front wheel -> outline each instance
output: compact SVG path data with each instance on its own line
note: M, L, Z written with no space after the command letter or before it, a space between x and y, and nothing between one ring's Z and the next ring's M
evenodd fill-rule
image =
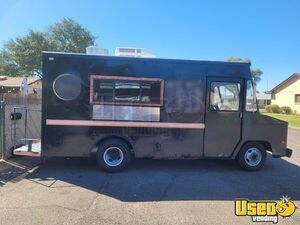
M124 169L130 164L131 160L131 152L129 146L123 141L116 139L112 139L106 141L99 146L96 155L96 159L98 164L101 168L107 172L116 172L120 171Z
M243 146L240 151L237 157L238 162L239 164L244 170L253 171L259 170L265 163L266 159L266 152L264 146L259 143L251 142L253 143L248 143Z

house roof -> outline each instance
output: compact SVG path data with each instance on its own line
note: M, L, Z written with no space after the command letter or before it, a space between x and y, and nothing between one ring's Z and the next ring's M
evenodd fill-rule
M272 93L274 92L285 85L286 84L290 82L293 82L299 79L300 79L300 73L295 73L293 74L285 80L283 81L268 92L268 93Z
M0 88L1 86L6 87L20 87L22 82L24 78L25 77L12 77L4 76L0 76ZM27 77L28 82L28 86L29 85L36 82L42 78L34 77Z
M259 100L271 100L271 95L267 93L256 93L256 98Z

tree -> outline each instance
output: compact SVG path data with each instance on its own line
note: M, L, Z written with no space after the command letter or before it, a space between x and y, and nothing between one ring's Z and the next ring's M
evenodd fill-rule
M257 83L261 81L261 76L263 73L263 71L261 69L257 68L255 69L251 69L251 73L255 83ZM230 57L226 59L225 60L225 61L232 62L242 62L251 63L251 59L247 58L234 57Z
M54 41L58 51L68 52L83 53L84 53L86 49L86 47L93 45L95 41L96 37L94 36L82 26L71 19L67 19L63 18L62 22L50 26L49 31L50 39Z
M41 51L54 51L71 52L84 53L86 47L94 44L96 37L79 24L71 19L65 18L59 23L57 23L49 27L46 32L42 32L30 30L29 29L28 34L10 40L4 44L4 46L0 52L0 75L13 76L37 76L42 77L41 62Z

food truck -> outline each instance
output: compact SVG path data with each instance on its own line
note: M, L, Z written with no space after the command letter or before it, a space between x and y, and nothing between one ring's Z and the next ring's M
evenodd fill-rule
M42 157L95 157L97 162L102 169L109 172L119 171L127 167L133 158L180 159L194 159L207 158L236 160L243 169L251 171L258 170L264 165L268 152L274 157L291 157L293 151L287 148L287 123L267 116L261 115L258 110L254 86L249 63L221 62L211 61L105 56L67 53L43 52L42 123Z

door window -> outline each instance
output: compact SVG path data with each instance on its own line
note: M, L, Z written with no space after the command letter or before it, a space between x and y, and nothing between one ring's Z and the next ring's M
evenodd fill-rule
M257 109L256 98L255 93L252 82L253 81L249 80L247 82L247 86L246 101L246 105L245 107L246 111L253 112L257 111Z
M239 110L240 100L240 83L230 82L212 82L210 88L210 105L209 103L210 110L215 111L237 111Z

